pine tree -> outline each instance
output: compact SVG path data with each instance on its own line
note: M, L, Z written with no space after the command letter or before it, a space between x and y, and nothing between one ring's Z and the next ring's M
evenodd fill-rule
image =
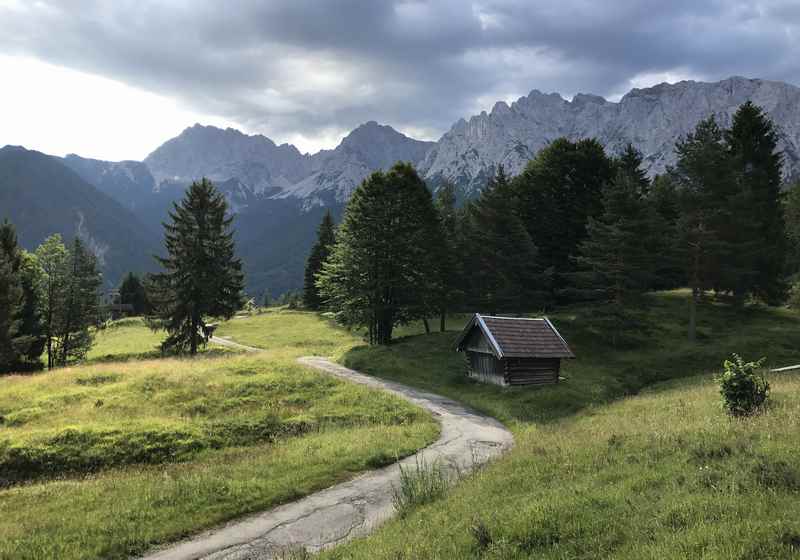
M614 161L617 172L622 171L631 177L638 186L641 196L648 196L651 183L643 167L643 158L641 152L628 142L620 155Z
M679 240L678 249L684 263L687 279L692 293L690 304L689 337L693 342L696 337L696 323L697 305L706 290L741 285L742 279L747 277L749 271L740 269L735 257L735 246L731 244L730 233L734 225L729 201L735 192L736 186L730 155L723 141L723 133L713 116L697 124L695 131L676 143L677 165L671 172L671 177L679 189L681 212L678 224Z
M233 217L226 216L228 208L224 196L204 177L200 182L192 182L180 204L173 203L173 210L169 213L170 223L165 223L165 243L168 256L156 258L165 270L151 276L148 293L152 309L147 317L148 323L154 330L165 329L169 336L162 344L162 351L188 352L195 356L201 343L206 343L209 336L206 321L209 317L230 318L243 306L243 277L241 261L235 256L235 245L231 228Z
M475 305L489 313L507 312L518 313L531 310L543 305L550 287L549 278L538 266L537 249L515 210L515 196L504 170L501 165L494 176L490 178L479 199L467 208L466 248L468 263L465 267L471 280L470 298Z
M786 286L783 276L787 250L781 190L783 155L777 148L778 134L773 123L760 107L749 101L741 106L734 115L731 129L724 134L738 180L738 192L734 200L736 204L734 221L737 228L733 230L739 246L738 258L744 262L743 268L753 271L752 280L738 290L751 293L772 304L780 303L785 298Z
M147 297L145 287L137 275L130 271L125 277L120 285L119 292L119 304L128 304L132 306L134 315L144 315L148 309Z
M336 313L338 320L347 325L366 327L369 344L389 344L394 327L412 320L425 318L431 310L429 294L435 274L435 253L429 249L438 241L437 216L429 190L410 164L398 163L387 172L378 171L369 176L354 192L346 208L331 256L324 264L317 285L323 298Z
M62 304L55 322L55 366L66 366L69 361L83 359L90 348L92 343L91 327L96 326L99 320L99 290L102 284L102 278L97 268L96 256L88 250L80 239L76 237L67 253L67 271Z
M19 316L23 303L24 296L18 275L14 273L12 259L4 251L0 251L0 373L7 373L13 371L14 365L18 363L20 354L19 341L19 330L20 325Z
M317 240L312 248L307 260L304 277L303 304L306 308L313 310L318 310L323 306L323 302L320 297L319 290L316 285L317 277L322 269L322 265L328 258L335 242L335 226L331 212L327 210L318 229Z
M8 360L0 366L0 370L27 371L41 367L40 359L44 346L44 340L39 312L39 296L38 287L40 280L39 268L34 257L19 247L15 230L12 224L6 221L0 225L0 253L6 266L10 267L10 277L3 287L6 291L2 297L5 302L4 312L0 312L1 330L0 337L10 341L9 344L0 343L4 348L3 352ZM22 298L19 306L13 313L9 304L14 300L13 293L18 285L22 292ZM17 330L12 340L10 333L12 326Z
M448 181L443 181L436 192L434 203L438 214L441 236L439 241L432 248L437 254L436 260L437 270L436 288L433 293L435 299L433 307L437 309L440 317L439 326L440 332L444 332L446 328L446 316L463 300L464 292L462 283L463 275L461 268L461 243L459 218L459 213L456 207L456 188L454 184Z
M614 177L614 165L598 141L589 139L572 142L563 137L555 140L542 150L537 155L513 181L514 190L519 203L519 214L533 242L539 250L539 259L544 269L553 269L557 288L560 282L559 275L571 273L575 268L574 256L581 241L586 238L586 228L589 216L597 215L601 209L601 193L603 185Z
M41 312L47 351L47 368L51 369L56 366L57 355L56 351L59 326L65 304L65 291L68 281L68 253L59 233L47 238L36 250L36 259L42 271L40 290L41 296Z
M628 169L620 168L616 178L603 189L603 212L597 217L590 217L587 227L588 237L581 244L577 261L580 272L576 275L583 292L615 304L621 308L630 304L654 284L657 255L652 250L654 239L653 225L655 212L645 200L637 174Z

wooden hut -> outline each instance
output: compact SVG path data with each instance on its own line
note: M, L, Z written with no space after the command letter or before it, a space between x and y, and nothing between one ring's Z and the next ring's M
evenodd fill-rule
M558 383L561 359L575 357L565 340L547 318L519 318L484 316L476 313L463 330L456 343L456 350L466 353L468 361L468 375L481 381L506 386L536 385Z

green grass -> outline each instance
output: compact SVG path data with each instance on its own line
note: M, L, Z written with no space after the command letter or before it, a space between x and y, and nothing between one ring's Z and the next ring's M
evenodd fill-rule
M0 491L0 558L122 558L248 512L264 509L320 489L363 470L387 464L435 440L439 429L429 414L383 392L343 382L300 366L294 358L306 354L330 355L339 347L357 345L359 341L310 314L277 313L259 317L256 333L267 327L274 348L265 352L190 359L135 360L93 363L35 375L5 377L0 387L0 472L6 488ZM121 325L126 334L103 332L101 355L131 356L150 340L142 324ZM234 329L241 329L250 319L237 319Z
M649 321L652 331L627 350L612 349L603 338L590 306L567 309L550 315L579 357L563 368L564 383L540 389L504 389L472 382L464 377L464 358L451 348L456 332L411 336L385 348L355 348L341 358L346 365L456 398L505 421L515 433L516 446L510 454L465 480L442 500L420 507L370 536L321 555L325 558L357 559L474 558L791 558L800 555L800 457L796 452L800 437L800 375L771 375L773 403L765 414L746 420L731 420L725 413L710 375L733 350L748 358L767 356L771 367L800 362L800 316L787 310L752 307L740 311L707 302L700 310L700 343L691 346L685 337L686 293L674 292L650 297Z
M87 362L93 363L117 361L152 359L161 357L160 345L166 337L165 333L161 331L155 332L145 326L143 319L139 317L132 317L112 322L107 326L95 332L93 344L87 355ZM211 344L199 350L205 355L220 355L232 352L227 348L222 348Z

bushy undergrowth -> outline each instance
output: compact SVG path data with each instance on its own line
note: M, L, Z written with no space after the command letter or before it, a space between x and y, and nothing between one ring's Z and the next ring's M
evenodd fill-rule
M769 394L770 387L761 370L766 359L763 358L756 362L746 362L737 354L733 354L732 359L724 362L724 370L715 378L719 384L724 406L731 415L739 417L751 415L761 410L765 404Z

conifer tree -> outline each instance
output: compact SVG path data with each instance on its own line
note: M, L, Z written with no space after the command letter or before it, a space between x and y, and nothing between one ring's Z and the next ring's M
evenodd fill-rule
M14 273L12 259L4 251L0 251L0 373L7 373L14 370L14 366L19 360L20 351L19 344L19 336L20 326L19 315L23 305L24 296L18 275Z
M366 326L369 344L389 344L394 326L425 317L434 309L429 308L431 288L436 275L435 254L430 248L440 240L437 216L430 192L410 164L397 162L388 172L378 171L369 176L354 192L346 208L330 258L325 262L317 283L322 297L336 314L339 321L349 326Z
M575 267L574 257L582 240L586 238L586 227L589 216L597 215L601 209L601 193L603 185L614 177L614 163L606 154L601 144L594 139L588 139L572 142L563 137L555 140L542 150L528 164L525 169L513 182L514 189L519 205L519 214L533 242L539 250L539 258L544 269L553 268L558 283L558 275L571 273Z
M590 217L587 227L588 237L581 244L577 262L580 270L575 276L578 280L579 290L587 295L609 301L620 307L631 305L638 296L650 288L654 284L657 255L653 253L655 212L644 197L638 175L629 169L620 168L615 179L603 188L603 211L598 217Z
M437 279L436 285L434 307L438 308L440 320L439 330L443 333L446 329L446 316L462 301L464 294L462 281L463 275L461 268L461 241L459 229L459 213L456 207L456 187L452 182L443 181L436 192L435 199L435 206L438 213L441 235L440 241L432 249L436 251Z
M478 200L468 206L466 214L467 227L466 238L467 268L471 282L471 300L481 309L489 313L507 312L518 313L535 309L544 304L550 285L549 274L542 271L538 265L538 251L515 209L514 193L502 166L498 166L497 174L490 178Z
M307 308L313 310L319 310L323 305L316 283L318 275L322 269L322 265L328 258L335 242L335 226L331 212L328 210L323 217L318 229L317 240L312 248L307 260L304 277L303 304Z
M772 304L780 303L785 297L786 287L783 276L787 249L781 193L783 154L777 149L778 135L773 123L760 107L747 100L734 114L731 128L724 133L738 180L738 191L733 200L735 210L733 235L739 246L737 258L744 262L743 268L753 271L752 280L739 288L740 292L749 292Z
M195 356L201 343L205 344L210 336L206 321L215 317L229 319L243 306L243 277L241 261L235 256L235 244L231 228L233 217L226 214L228 209L225 197L204 177L201 181L192 183L181 202L173 204L173 210L169 213L170 223L164 223L167 256L156 258L165 270L151 276L148 295L152 309L147 317L148 323L154 330L165 329L169 335L162 345L162 351L188 352Z
M119 303L124 304L128 304L132 306L134 315L142 315L146 313L148 306L146 292L144 285L138 276L130 271L125 277L122 282L119 289Z
M641 152L630 143L628 143L618 158L614 161L617 172L622 171L632 178L637 185L642 196L648 196L651 183L643 167L643 158Z
M55 325L56 356L55 366L65 366L71 360L82 360L92 345L91 327L96 326L99 320L99 290L102 283L102 278L97 268L96 256L88 250L77 236L67 253L67 265L66 282L61 295L62 303Z
M0 329L0 337L8 342L0 343L7 360L0 364L0 371L27 371L41 367L40 359L44 346L44 340L39 309L39 296L38 287L40 280L39 268L34 257L19 247L14 226L6 220L0 227L0 255L7 266L10 276L3 286L4 311L0 311L0 321L4 322ZM22 293L20 305L13 312L10 303L14 301L13 293L18 286ZM17 330L13 338L10 334L12 327Z
M694 131L676 144L677 164L670 174L679 188L681 212L678 225L679 238L678 250L683 260L690 289L692 293L690 301L689 337L693 342L696 337L696 323L697 305L706 290L741 284L741 278L748 276L748 271L739 268L734 256L735 248L730 242L729 233L733 224L731 207L728 203L736 188L735 178L728 151L723 140L723 133L713 116L697 124Z

